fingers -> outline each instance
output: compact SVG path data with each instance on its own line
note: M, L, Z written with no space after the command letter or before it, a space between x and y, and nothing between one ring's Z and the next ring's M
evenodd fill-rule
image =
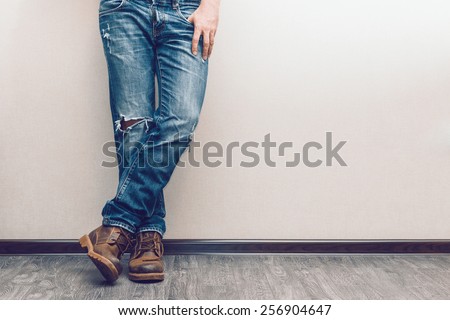
M195 57L198 53L198 48L201 36L202 38L202 56L203 60L207 60L211 56L215 40L215 29L205 28L206 27L201 25L197 25L194 21L194 13L186 19L194 25L194 32L192 40L192 52Z
M192 51L193 55L197 55L198 51L198 46L202 30L199 28L195 27L195 28L192 41Z
M212 53L215 40L215 32L211 31L210 34L209 41L210 45L208 53L208 58L210 57Z
M209 56L210 44L210 36L209 32L203 32L203 49L202 56L203 60L207 60Z

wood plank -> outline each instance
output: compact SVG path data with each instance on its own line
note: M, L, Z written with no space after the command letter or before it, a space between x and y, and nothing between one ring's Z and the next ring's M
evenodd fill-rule
M123 258L124 272L115 284L107 284L87 256L63 255L60 256L0 256L0 299L130 299L134 300L185 299L356 299L450 299L450 256L446 255L272 255L172 255L164 257L166 268L166 280L155 283L135 283L127 279L128 254Z

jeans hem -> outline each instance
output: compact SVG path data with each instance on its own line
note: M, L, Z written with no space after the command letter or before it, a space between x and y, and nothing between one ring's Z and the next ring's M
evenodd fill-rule
M135 232L136 234L136 228L133 227L122 222L121 222L106 218L104 218L102 222L103 225L108 226L113 226L120 227L134 234Z
M136 233L152 231L154 231L158 232L161 236L162 239L164 235L164 234L163 230L160 228L156 226L150 226L146 227L141 227L137 229Z

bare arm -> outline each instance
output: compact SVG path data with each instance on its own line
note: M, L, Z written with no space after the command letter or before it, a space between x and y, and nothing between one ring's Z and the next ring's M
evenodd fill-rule
M220 0L202 0L200 5L197 9L188 19L195 27L192 44L192 53L197 56L198 50L198 45L200 36L203 36L203 49L202 56L204 60L208 59L211 55L213 48L214 44L214 40L219 20L219 14Z

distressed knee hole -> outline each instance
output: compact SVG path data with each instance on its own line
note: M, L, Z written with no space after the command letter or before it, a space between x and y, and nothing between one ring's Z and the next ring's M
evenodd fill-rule
M139 123L144 122L146 126L146 132L149 130L150 126L149 127L149 122L153 121L153 119L146 117L133 118L127 119L123 116L118 120L116 122L116 130L119 130L124 132L131 129L133 127Z
M138 122L144 120L142 119L128 120L124 120L124 118L122 118L120 122L120 128L123 130L125 130L134 124Z

